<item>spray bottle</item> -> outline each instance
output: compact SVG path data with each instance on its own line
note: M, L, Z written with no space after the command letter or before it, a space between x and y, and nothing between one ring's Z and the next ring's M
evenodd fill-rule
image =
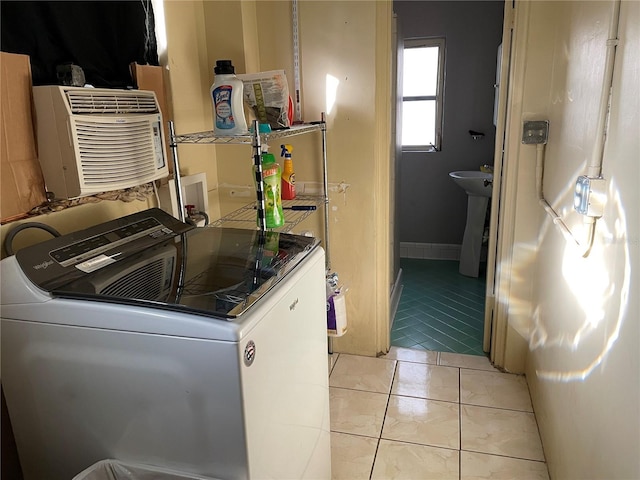
M282 199L287 200L292 200L296 198L295 183L295 176L291 154L293 150L293 146L289 144L284 144L280 146L282 147L281 155L284 159L284 169L282 173L282 189L281 191Z
M265 206L265 222L267 228L277 228L285 224L281 198L281 172L280 165L276 163L274 154L268 152L268 145L265 144L261 146L263 150L262 157L262 169L263 187Z

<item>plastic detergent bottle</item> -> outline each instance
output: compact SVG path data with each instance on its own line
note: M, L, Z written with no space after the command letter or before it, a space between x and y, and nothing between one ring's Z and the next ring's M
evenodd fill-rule
M214 110L214 133L221 136L232 135L240 135L248 133L244 112L243 103L243 82L237 78L231 60L217 60L214 68L215 80L211 88L211 93Z
M263 145L262 162L262 169L263 187L265 206L265 222L267 228L276 228L284 225L284 217L281 199L281 171L280 166L276 161L275 156L267 151L267 145Z
M285 144L280 146L282 147L281 155L284 159L284 170L282 173L282 199L287 200L295 199L296 195L295 186L295 176L291 154L293 150L293 145Z

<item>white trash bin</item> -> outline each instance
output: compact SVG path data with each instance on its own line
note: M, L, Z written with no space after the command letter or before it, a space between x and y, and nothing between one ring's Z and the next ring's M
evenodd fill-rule
M116 460L103 460L96 463L74 476L72 480L216 480L211 477L206 477L198 475L182 473L162 468L142 465L127 464Z

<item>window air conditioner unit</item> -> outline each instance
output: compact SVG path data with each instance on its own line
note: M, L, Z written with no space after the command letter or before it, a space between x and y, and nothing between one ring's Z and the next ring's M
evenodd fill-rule
M161 112L154 91L102 89L61 86L38 86L33 88L37 124L38 154L47 189L57 198L73 198L132 187L168 176Z

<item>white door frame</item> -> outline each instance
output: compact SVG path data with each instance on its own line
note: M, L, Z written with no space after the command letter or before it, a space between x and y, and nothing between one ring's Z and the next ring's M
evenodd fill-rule
M509 108L513 95L514 80L512 76L514 59L513 49L516 33L514 29L516 9L515 0L505 0L501 62L499 81L494 166L489 243L488 251L483 351L489 352L492 363L499 367L505 367L505 358L508 322L509 292L509 278L513 251L515 208L515 197L517 177L517 169L515 163L509 163L506 149L509 133L510 117L514 112Z

